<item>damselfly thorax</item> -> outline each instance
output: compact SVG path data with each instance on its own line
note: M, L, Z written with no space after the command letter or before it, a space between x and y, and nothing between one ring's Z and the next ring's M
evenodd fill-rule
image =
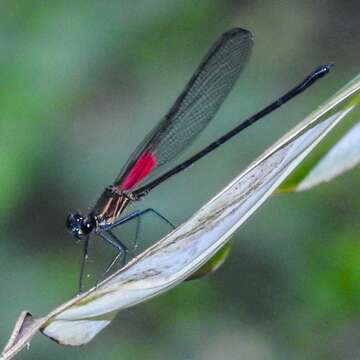
M92 212L93 216L94 216L97 223L97 227L101 229L102 228L112 224L116 221L132 201L139 200L132 193L128 193L124 191L119 191L117 187L113 186L107 187L99 198Z

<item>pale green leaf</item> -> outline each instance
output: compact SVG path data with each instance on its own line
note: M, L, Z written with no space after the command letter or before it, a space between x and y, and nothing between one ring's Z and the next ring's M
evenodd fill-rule
M325 181L329 181L348 170L356 166L360 160L359 124L360 114L360 75L358 75L319 109L322 114L319 118L324 118L332 116L347 117L347 121L338 126L317 148L286 180L277 191L282 192L306 190Z

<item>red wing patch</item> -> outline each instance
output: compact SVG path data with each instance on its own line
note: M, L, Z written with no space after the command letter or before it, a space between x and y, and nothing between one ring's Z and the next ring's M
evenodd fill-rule
M123 190L128 190L132 188L138 184L153 170L156 165L156 159L153 153L148 152L141 155L136 162L124 180L120 185L120 190L125 191Z

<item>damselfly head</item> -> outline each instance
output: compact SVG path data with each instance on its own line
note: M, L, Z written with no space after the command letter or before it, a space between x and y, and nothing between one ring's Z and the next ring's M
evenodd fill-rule
M68 229L77 239L82 240L86 238L89 235L96 225L96 222L94 216L92 215L83 216L82 214L78 213L70 213L67 218L66 223L66 225Z

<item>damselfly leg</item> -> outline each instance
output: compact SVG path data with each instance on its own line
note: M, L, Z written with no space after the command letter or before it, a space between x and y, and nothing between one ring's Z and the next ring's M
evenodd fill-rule
M121 257L123 257L122 261L123 265L125 265L128 251L127 247L123 244L121 242L110 230L106 230L98 233L103 239L111 245L118 251L115 257L114 258L107 267L102 276L103 279L109 272L115 264L120 258Z
M122 265L125 265L127 260L128 248L113 234L111 230L120 226L132 220L137 220L136 226L134 244L134 250L136 250L138 245L138 237L140 232L141 222L141 217L148 213L154 214L173 229L175 228L175 225L158 211L152 208L148 208L143 210L137 210L132 212L126 216L118 219L114 223L103 225L96 233L106 242L116 249L117 253L116 255L107 267L100 279L101 280L105 277L119 260L122 256ZM83 288L84 272L86 261L88 257L89 237L84 240L83 254L82 255L79 285L79 291L81 292Z
M85 265L86 261L88 257L89 238L89 237L88 235L84 241L83 250L80 269L79 280L79 293L83 292L82 291L83 285L83 281Z
M137 210L132 212L126 216L121 218L120 218L113 223L102 227L102 229L106 230L110 230L135 218L141 217L143 215L150 212L156 215L157 216L170 226L170 227L175 228L175 225L163 215L159 212L152 208L148 208L144 210Z
M174 230L175 226L172 222L159 212L152 208L146 208L148 209L134 211L124 217L120 218L113 223L102 227L102 230L108 231L124 224L132 220L137 220L136 226L134 244L134 249L135 253L138 246L138 238L140 230L141 224L141 220L142 216L148 213L151 213L155 215L168 225ZM111 267L115 264L120 257L119 253L111 263L107 269L105 273L106 275L110 271ZM113 234L111 235L120 243L121 243ZM101 232L98 233L101 234Z

